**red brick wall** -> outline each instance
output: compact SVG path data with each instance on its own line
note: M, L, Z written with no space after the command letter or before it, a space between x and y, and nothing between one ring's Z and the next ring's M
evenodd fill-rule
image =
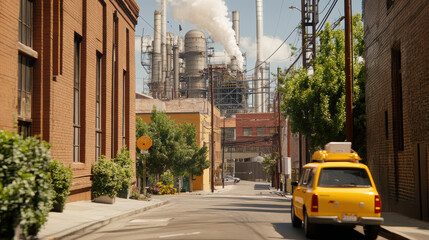
M385 210L392 211L397 211L412 217L419 217L417 182L415 178L416 173L413 169L418 168L415 154L418 144L429 145L429 70L428 66L429 58L429 2L425 0L416 0L411 4L405 0L394 1L393 6L387 11L386 1L378 1L364 0L365 59L367 72L366 92L367 120L367 154L370 167L381 195ZM404 150L398 152L398 166L395 171L394 162L392 106L391 59L391 49L396 43L400 43L401 58L403 110ZM387 110L388 135L386 139L385 126L385 114ZM423 161L429 166L427 157Z
M0 129L3 129L11 131L16 123L17 111L18 75L18 29L19 7L19 1L0 1L0 22L3 24L0 24L0 85L2 90L0 92ZM10 64L15 63L17 64Z
M69 201L89 199L91 182L90 178L91 168L95 161L95 151L96 55L97 51L103 54L102 85L102 111L103 131L102 140L103 144L102 153L109 159L111 155L111 133L112 61L113 21L113 11L118 10L118 43L116 80L117 78L117 99L118 113L115 129L119 129L115 139L118 152L122 146L122 99L123 90L122 77L124 69L128 74L127 79L128 101L126 109L126 124L127 128L126 141L129 145L131 157L135 160L135 102L135 73L134 52L135 25L137 20L138 8L134 1L118 1L60 0L63 9L61 14L61 5L51 0L45 1L34 1L34 40L33 49L39 53L34 67L32 121L33 134L41 134L42 138L51 144L51 154L53 158L61 161L72 168L74 176L72 191ZM12 130L16 122L17 100L18 31L19 1L0 1L0 18L3 22L0 26L1 37L0 46L0 82L2 87L9 90L1 92L0 113L0 129ZM73 87L74 65L74 37L75 33L83 37L82 43L81 62L81 163L73 163Z

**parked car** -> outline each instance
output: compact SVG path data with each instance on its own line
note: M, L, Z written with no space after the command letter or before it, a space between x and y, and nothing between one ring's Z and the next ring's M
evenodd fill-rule
M229 176L231 175L228 175L226 176L224 181L227 182L231 182L236 183L240 182L240 178Z
M333 224L354 226L359 225L363 225L365 234L368 239L376 239L381 225L384 220L381 216L381 201L372 177L370 172L367 166L359 162L361 159L358 154L352 151L350 143L330 143L325 146L325 150L315 152L312 157L313 162L305 165L302 169L299 181L292 184L294 188L291 206L291 218L293 227L301 227L303 221L306 236L310 238L315 236L319 224Z

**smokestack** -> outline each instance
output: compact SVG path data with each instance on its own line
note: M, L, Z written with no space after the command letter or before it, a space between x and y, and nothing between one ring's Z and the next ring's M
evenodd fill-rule
M159 68L161 60L162 62L161 55L161 14L159 11L155 11L154 14L154 39L153 43L152 64L152 77L151 81L152 93L153 97L157 98L156 97L157 92L159 92L160 84L160 70Z
M254 82L255 100L254 104L255 108L255 112L264 112L265 109L263 101L264 97L263 88L265 84L263 79L264 77L264 68L262 52L263 40L263 4L262 0L256 0L256 13L257 35L257 56L255 70L255 80Z
M162 93L165 94L165 90L163 86L165 86L166 79L167 65L167 57L166 38L166 0L162 0L161 3L161 45L162 71L161 69L162 74L161 79Z
M232 13L233 25L233 29L235 33L235 37L237 45L239 46L240 44L240 29L239 11L233 11Z
M175 99L179 97L179 74L180 70L179 59L179 49L178 45L175 45L173 48L173 59L174 77L173 75L174 83L174 97Z

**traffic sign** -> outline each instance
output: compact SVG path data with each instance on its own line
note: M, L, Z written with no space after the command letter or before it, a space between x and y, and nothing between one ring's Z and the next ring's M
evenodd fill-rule
M152 141L149 137L145 136L140 137L137 141L137 147L141 150L148 150L152 145Z

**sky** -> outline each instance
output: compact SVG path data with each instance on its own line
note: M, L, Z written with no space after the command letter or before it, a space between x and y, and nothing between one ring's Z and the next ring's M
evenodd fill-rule
M196 29L202 30L207 34L209 32L216 32L207 24L201 24L201 20L198 16L208 19L207 7L202 9L193 15L187 13L193 2L208 2L206 6L219 8L220 11L225 13L227 21L232 22L232 11L237 10L240 12L240 50L246 53L247 57L247 65L248 75L253 74L253 70L256 60L256 7L255 0L166 0L172 2L167 4L167 32L171 32L178 36L184 36L189 30ZM300 8L301 0L263 0L264 36L263 55L265 59L273 53L279 48L275 54L266 61L270 62L271 72L275 72L277 67L286 68L295 60L295 57L290 55L291 51L289 45L292 45L300 48L301 44L301 39L300 32L295 28L300 24L301 18L301 14L299 10L295 9L291 10L290 7L293 6ZM153 38L153 22L154 11L161 8L160 0L135 0L140 8L138 23L136 26L136 56L136 92L147 91L147 87L143 88L143 83L149 81L149 77L141 64L141 38L142 34L149 35ZM337 4L327 20L333 23L344 14L344 1L338 0ZM327 12L329 7L335 0L321 0L319 3L319 19L323 19ZM352 10L353 14L362 13L362 0L352 0ZM222 54L225 50L219 40L213 46L218 55ZM183 20L189 20L189 16L196 16L192 19L197 24L205 26L208 30L204 30ZM184 3L179 6L173 6L179 2ZM216 38L224 41L223 36ZM183 29L179 32L179 24ZM209 4L216 2L215 6ZM223 58L217 58L214 60L220 60ZM183 7L187 4L188 7ZM285 44L281 45L286 40Z

